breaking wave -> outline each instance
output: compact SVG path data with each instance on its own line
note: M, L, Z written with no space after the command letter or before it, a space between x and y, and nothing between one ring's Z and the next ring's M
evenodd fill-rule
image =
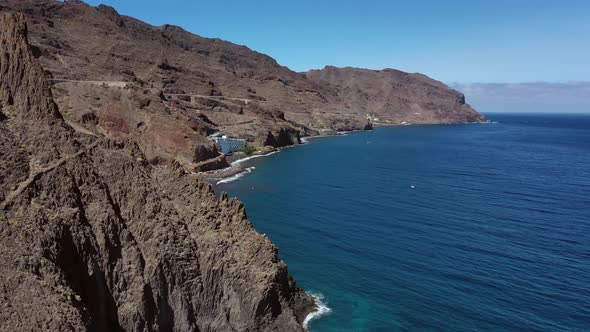
M313 311L314 312L309 313L303 322L303 327L307 330L309 322L310 322L323 316L328 314L332 311L327 305L324 301L324 296L321 294L307 293L314 298L316 306L317 306L317 310Z
M245 175L248 174L252 173L252 171L256 168L254 167L249 167L244 170L244 171L227 178L222 179L220 180L216 183L217 185L231 182L235 181L239 179Z
M277 150L266 154L256 155L251 156L236 160L237 161L232 162L232 166L238 165L246 161L256 158L269 156L277 153L281 151L279 150Z

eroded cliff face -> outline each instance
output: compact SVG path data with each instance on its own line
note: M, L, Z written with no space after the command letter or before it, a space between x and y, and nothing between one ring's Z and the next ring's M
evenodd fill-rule
M137 143L124 137L116 140L67 124L53 101L52 94L42 69L33 56L27 42L25 19L22 14L0 13L0 268L0 330L5 331L275 331L302 331L301 322L314 305L312 301L294 282L269 239L255 231L247 219L242 204L224 194L218 200L209 185L188 174L176 163L154 165L148 162L145 154Z

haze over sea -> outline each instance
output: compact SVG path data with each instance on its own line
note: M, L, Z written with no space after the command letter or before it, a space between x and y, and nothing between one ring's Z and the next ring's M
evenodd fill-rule
M590 331L590 115L523 115L491 114L492 124L388 127L344 136L312 139L311 143L267 157L247 161L256 170L238 181L222 184L219 188L244 201L250 219L257 230L268 235L276 245L299 285L314 294L321 294L330 312L310 322L311 331Z

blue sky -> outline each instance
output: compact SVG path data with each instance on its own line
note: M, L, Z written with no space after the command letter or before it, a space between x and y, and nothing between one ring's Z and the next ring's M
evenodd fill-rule
M450 86L463 92L466 96L468 102L474 106L478 111L485 113L508 112L564 113L590 113L590 82L576 82L572 81L561 83L540 82L522 83L479 83L465 84L455 83Z

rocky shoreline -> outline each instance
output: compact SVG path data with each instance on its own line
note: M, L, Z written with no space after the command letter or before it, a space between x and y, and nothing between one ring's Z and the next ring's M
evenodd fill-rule
M242 152L237 152L231 155L226 157L227 162L229 166L218 169L205 172L193 173L200 178L209 182L215 184L219 181L237 176L246 172L247 172L247 168L243 168L241 164L246 161L255 158L263 157L271 155L280 152L280 149L274 149L265 153L256 152L249 155Z
M228 182L230 182L226 180L234 178L237 180L240 176L252 172L248 167L242 167L243 163L249 160L257 158L266 157L280 152L288 148L295 148L301 145L308 144L308 141L316 138L327 137L340 136L355 132L366 131L364 130L350 130L352 131L335 132L330 134L320 135L316 135L301 137L301 141L299 144L295 144L272 149L267 151L256 151L250 154L238 151L225 158L229 166L224 167L208 171L193 173L198 176L198 177L215 185Z
M317 138L328 137L343 136L359 132L368 131L366 130L352 130L348 131L342 131L331 134L301 137L301 143L274 149L266 152L258 152L248 155L242 152L238 152L226 157L229 166L205 172L195 173L198 177L214 185L217 185L237 180L243 175L249 174L253 171L251 168L242 166L242 162L256 158L264 157L279 153L284 149L289 148L295 148L301 145L310 143L309 141ZM410 123L406 124L382 123L373 123L371 131L375 128L384 127L420 126L453 125L478 124L486 124L492 122L488 120L477 122L453 123L418 123L414 124Z

